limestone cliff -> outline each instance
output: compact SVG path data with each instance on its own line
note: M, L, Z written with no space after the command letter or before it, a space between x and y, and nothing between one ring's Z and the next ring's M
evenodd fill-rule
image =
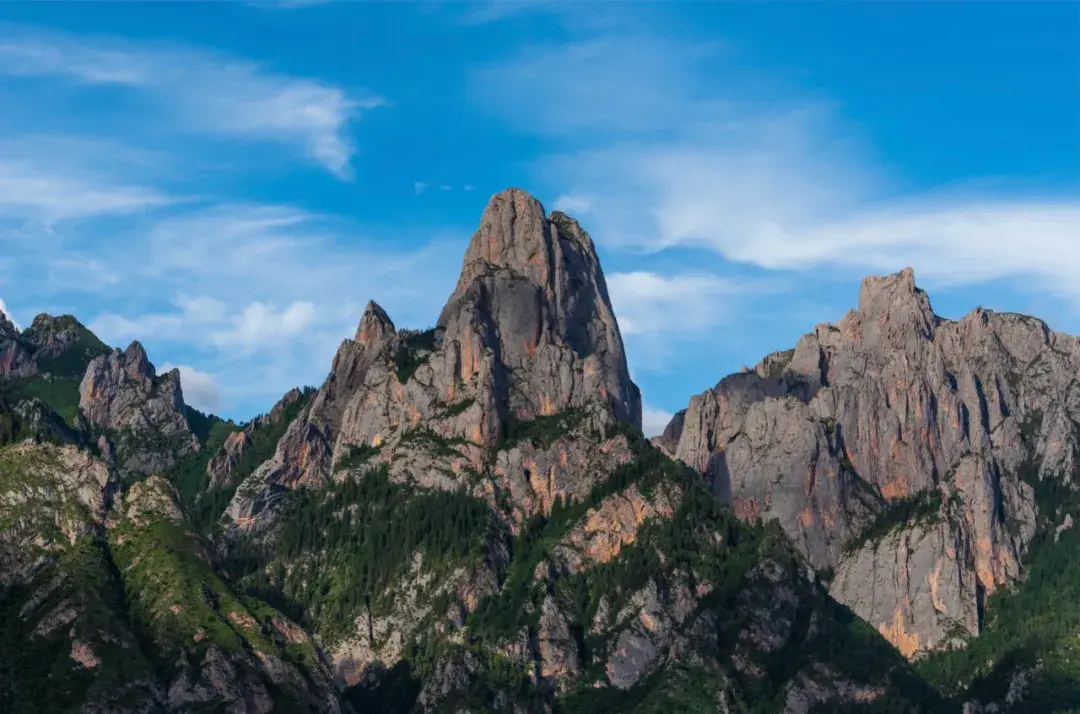
M370 302L353 339L342 342L326 381L304 413L292 424L274 456L239 491L227 514L244 527L271 515L282 488L327 483L335 466L358 454L378 450L377 460L390 466L392 477L427 487L454 490L488 467L489 451L520 423L599 405L615 419L640 428L640 393L629 377L623 345L593 242L576 221L560 213L546 214L541 203L523 191L511 189L492 197L466 252L460 279L432 331L398 331L380 306ZM451 444L457 456L449 460L433 458L431 440ZM536 460L537 454L504 456L505 461Z
M199 443L192 433L186 419L179 372L175 369L159 377L140 343L134 341L124 352L117 349L96 358L90 363L79 387L79 408L90 426L106 431L109 437L116 445L120 468L126 473L145 474L164 471L186 455L199 449Z
M694 397L658 444L712 479L716 491L728 498L743 518L776 518L817 569L835 571L832 593L877 627L909 658L980 628L978 613L986 596L1020 576L1020 559L1035 531L1033 490L1020 475L1026 464L1037 463L1039 478L1072 479L1077 457L1076 425L1080 419L1074 377L1080 367L1078 338L1053 333L1039 319L978 309L958 322L938 318L910 269L894 275L864 279L857 307L836 324L819 325L788 351L767 356L753 371L727 376L713 389ZM912 517L914 501L932 504Z
M912 673L879 635L851 628L777 529L746 527L730 516L691 470L680 467L640 436L640 395L628 375L624 350L594 246L576 222L561 214L546 215L539 202L517 189L493 196L468 247L457 286L431 331L398 330L378 304L368 304L355 335L341 344L327 379L279 441L275 453L240 485L225 515L218 551L249 565L232 575L252 587L272 588L282 600L304 604L313 634L329 654L339 683L358 710L443 710L544 711L631 711L631 702L689 691L711 711L770 702L766 711L800 711L896 698L917 711L936 700L916 684L902 692ZM881 497L866 485L866 513L872 513ZM243 452L242 436L219 454ZM805 444L839 453L829 440Z

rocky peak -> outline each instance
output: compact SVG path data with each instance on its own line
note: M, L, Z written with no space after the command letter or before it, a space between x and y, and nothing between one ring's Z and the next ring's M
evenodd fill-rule
M771 354L751 373L726 376L715 388L692 398L686 413L672 422L665 446L676 440L675 456L714 479L717 490L730 495L737 516L775 518L816 568L835 569L834 596L873 624L911 658L945 643L956 624L973 635L978 632L980 597L1020 577L1020 559L1034 535L1034 490L1020 475L1033 464L1040 478L1069 478L1080 461L1080 400L1074 393L1074 377L1080 367L1080 339L1053 333L1040 319L977 309L956 323L936 316L910 270L863 280L858 305L836 325L821 325L799 340L794 350ZM915 503L922 511L885 535L872 524L888 522Z
M385 342L396 334L395 326L383 308L374 301L369 301L361 319L354 340L364 346Z
M629 377L623 345L597 255L591 239L572 218L557 212L549 220L541 203L524 190L509 189L492 197L466 252L461 277L437 324L444 330L446 344L468 346L468 360L458 378L467 379L464 369L477 370L479 356L492 349L504 369L493 374L496 389L501 376L510 377L506 397L513 415L524 418L550 414L594 400L608 403L617 417L640 428L640 394ZM543 385L538 382L548 377L553 381Z
M387 313L374 302L368 304L354 339L342 342L328 377L303 414L291 424L274 457L250 477L256 482L240 489L227 514L237 522L246 524L270 502L281 486L326 484L335 465L352 462L354 454L378 450L378 460L390 465L392 478L415 482L427 488L459 489L463 480L489 466L491 451L517 424L572 411L598 424L617 419L641 428L641 395L629 376L624 348L593 241L575 220L559 212L548 217L540 202L519 188L493 195L465 252L461 276L432 331L396 330ZM446 455L424 448L418 432L455 444L459 455L446 464ZM588 480L582 473L562 474L552 478L569 494ZM560 468L567 470L568 452L564 452Z
M479 228L472 238L465 254L462 270L455 293L464 292L478 276L486 272L491 266L508 268L529 278L540 285L548 285L552 269L553 238L543 206L539 201L523 190L512 188L492 196L481 218Z
M4 311L0 309L0 339L11 339L18 336L19 332L15 325Z
M149 378L152 379L155 375L155 369L149 360L146 351L139 341L133 341L123 353L124 368L130 379L137 380Z
M862 281L857 310L849 314L841 324L841 329L847 324L855 327L863 345L868 348L901 346L915 336L931 339L940 320L933 312L927 294L916 286L913 268L907 267L898 273L886 276L869 276Z
M198 448L198 442L187 423L179 373L176 369L158 377L141 344L134 341L124 352L116 349L91 361L80 384L80 408L90 424L116 432L121 440L116 449L129 470L135 473L146 473L167 468L178 458ZM151 443L143 439L148 433L157 436Z
M36 372L66 379L81 379L89 362L95 357L109 352L109 348L75 318L70 315L53 316L40 313L33 321L30 327L21 333L21 341L32 356Z

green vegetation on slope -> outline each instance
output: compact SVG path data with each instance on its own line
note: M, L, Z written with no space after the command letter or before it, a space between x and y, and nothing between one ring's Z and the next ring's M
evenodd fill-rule
M31 327L23 333L22 337L28 342L41 345L49 341L49 335L43 332L47 329L50 333L69 332L74 333L74 339L68 347L57 354L47 355L43 353L50 348L39 349L33 357L41 374L49 374L56 378L73 379L77 382L82 379L89 364L94 358L109 353L109 347L71 315L63 315L47 322L36 319Z
M299 489L290 494L292 505L283 530L275 540L270 563L262 563L265 554L240 552L232 567L252 573L243 581L272 601L285 601L300 607L306 623L328 639L353 631L355 618L363 611L387 612L399 594L388 588L412 567L414 554L422 554L425 573L438 575L475 562L483 556L485 537L490 526L489 510L484 502L463 494L443 492L418 492L390 481L385 469L377 469L318 491ZM285 567L308 562L312 567Z
M128 687L152 673L152 666L143 654L126 621L127 607L123 590L104 543L92 537L84 537L57 555L54 563L43 568L31 582L0 591L0 711L21 714L76 711L87 701L123 701ZM98 662L92 669L81 666L72 659L72 642L82 643Z
M168 670L179 652L202 652L212 645L229 652L239 652L253 648L267 652L276 652L299 666L314 665L314 651L311 647L287 643L270 623L278 613L264 603L234 591L213 569L209 547L199 535L164 517L157 517L142 525L126 520L109 532L113 555L123 577L132 615L156 646L162 666Z
M7 390L14 400L31 399L38 398L60 416L68 425L73 426L79 411L79 391L80 379L34 377L30 378L2 380L7 383Z
M979 636L968 641L965 648L933 654L917 664L918 671L929 681L945 692L989 702L1004 700L1015 672L1037 668L1023 702L1008 710L1016 714L1061 712L1080 709L1080 560L1075 556L1080 549L1080 529L1073 527L1056 535L1055 526L1062 523L1066 514L1080 515L1080 493L1062 478L1039 480L1036 467L1028 463L1020 474L1035 490L1037 506L1041 515L1036 537L1029 549L1024 580L1011 588L1003 588L989 597L985 606L984 628Z
M585 418L588 412L583 408L571 408L551 415L542 415L529 420L511 420L498 448L524 441L530 441L538 447L545 447L549 446L561 437L572 432Z
M534 517L514 540L508 572L500 592L485 599L468 620L466 643L455 643L430 631L410 642L403 658L377 687L356 686L346 696L362 710L401 713L412 711L422 682L437 676L447 661L469 661L471 676L438 711L492 710L498 697L508 695L526 711L544 698L529 678L529 669L501 655L502 644L517 639L523 627L536 637L539 607L551 595L570 619L571 634L577 641L583 676L554 702L558 714L693 712L703 714L717 712L721 690L731 689L730 710L750 714L782 711L794 674L820 662L857 684L891 683L876 700L844 711L887 712L940 711L939 697L916 678L902 658L877 632L800 577L806 567L776 524L743 525L686 468L670 460L639 437L633 437L636 460L618 470L580 503L557 502L549 518ZM747 573L765 557L780 565L800 589L790 644L765 657L762 677L736 676L730 669L712 670L709 665L671 664L628 691L592 683L606 680L603 654L611 651L610 637L620 631L589 633L602 599L608 613L617 613L651 581L662 588L691 572L695 583L709 583L711 590L697 606L716 614L716 639L696 644L714 653L717 662L727 663L754 611L738 598L750 585ZM661 487L682 496L672 517L648 522L614 560L546 584L534 583L532 573L591 508L633 484L644 494ZM768 607L775 595L766 591L760 595Z
M406 384L418 368L425 363L436 345L436 330L433 328L425 331L400 331L399 336L399 342L395 356L396 372L398 380L401 384Z
M207 533L213 528L230 502L239 484L274 454L278 442L284 435L289 425L302 411L314 393L313 389L307 388L300 399L286 407L281 419L273 424L252 428L249 434L251 443L234 470L230 482L214 489L210 489L210 479L207 469L210 460L216 455L230 435L241 428L230 421L226 422L215 416L203 414L189 407L186 414L189 426L202 445L199 452L191 455L177 465L168 476L177 488L195 526L202 532Z
M877 542L891 533L906 526L910 523L928 523L939 517L942 504L942 493L935 489L928 489L909 497L897 498L887 502L885 509L861 531L858 536L845 545L845 552L855 552L868 542Z
M592 489L588 497L570 505L560 500L555 503L549 516L535 515L524 527L514 543L506 581L500 593L483 601L470 620L470 629L477 637L494 641L515 636L523 626L535 626L536 611L528 615L523 608L529 602L538 607L544 595L543 588L532 583L534 570L585 515L589 509L599 506L606 498L634 484L647 496L660 483L678 484L690 489L682 516L690 520L676 530L691 534L686 537L693 540L693 527L701 520L716 518L715 527L722 532L727 522L734 519L702 488L692 488L696 479L686 468L669 459L639 439L634 439L635 458ZM618 586L621 576L636 581L656 571L658 552L655 547L670 546L668 555L676 559L687 542L668 540L669 536L678 540L680 534L665 531L643 539L651 541L649 546L639 544L626 550L617 565L605 566L591 574L604 580L603 586ZM596 608L600 587L594 587L584 607ZM582 610L579 618L583 624L591 620ZM665 522L670 523L679 520L677 516ZM561 423L553 417L549 424Z

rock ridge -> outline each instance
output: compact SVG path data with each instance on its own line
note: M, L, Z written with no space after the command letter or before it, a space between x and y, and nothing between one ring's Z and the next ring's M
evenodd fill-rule
M818 325L792 349L767 356L751 371L725 377L713 388L694 397L654 443L707 476L743 519L776 518L816 568L836 574L831 593L881 630L907 657L916 657L951 640L956 632L977 634L980 624L974 615L984 596L1022 576L1020 562L1035 532L1034 492L1020 474L1026 462L1039 462L1039 475L1071 480L1076 465L1078 409L1072 379L1080 367L1080 344L1075 337L1057 334L1033 318L978 309L956 322L934 315L928 295L916 286L912 268L892 275L867 277L860 285L858 305L835 324ZM870 528L894 518L903 519L882 538L851 549ZM915 521L904 516L919 499L936 504Z

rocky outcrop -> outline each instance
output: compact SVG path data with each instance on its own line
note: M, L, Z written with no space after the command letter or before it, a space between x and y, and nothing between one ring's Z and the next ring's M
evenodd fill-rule
M344 340L338 348L328 377L303 411L290 425L280 441L272 458L260 466L241 486L226 512L228 519L242 528L249 529L272 521L274 504L279 502L282 491L299 485L316 486L325 484L330 479L335 440L339 432L345 406L365 382L368 372L380 357L388 361L397 331L382 307L369 301L353 338Z
M272 459L257 470L239 490L226 514L233 524L247 530L269 522L284 489L327 483L337 465L352 463L357 454L379 450L372 463L387 463L393 479L443 491L475 487L476 476L493 467L513 490L535 494L525 511L549 509L555 494L576 497L587 491L585 462L595 460L595 454L571 454L564 446L543 454L528 450L498 455L495 465L489 464L492 452L521 424L598 406L607 416L594 417L641 427L640 393L629 377L623 346L593 242L576 221L558 212L547 215L538 200L515 188L493 196L465 255L461 276L433 331L397 331L384 310L370 302L354 338L342 342L327 380L304 413L291 425ZM619 462L614 452L597 473L610 472ZM547 478L548 484L525 483L534 478Z
M104 464L72 446L27 442L0 451L0 546L0 588L31 581L37 569L47 564L44 555L71 545L80 538L91 534L104 523L111 496L117 484Z
M247 430L234 432L227 437L223 445L211 458L207 466L207 473L209 477L209 488L213 489L221 487L231 482L233 473L240 463L244 455L251 449L251 439Z
M34 320L31 325L22 335L25 341L32 346L34 360L40 373L49 375L55 378L77 379L82 377L87 366L94 358L108 353L110 349L72 315L64 315L57 317L46 314L39 314Z
M127 473L146 474L167 469L180 458L199 449L198 441L191 431L186 418L179 371L175 369L158 377L140 342L134 342L124 351L116 350L94 359L88 366L79 388L80 398L79 407L90 425L105 430L115 437L120 468Z
M466 253L461 276L432 333L400 337L395 345L396 369L380 363L371 370L363 389L353 397L344 415L337 452L360 445L389 444L403 431L421 424L444 438L459 439L484 447L497 443L513 424L584 407L591 403L603 404L620 420L640 428L640 395L628 374L623 347L593 243L577 222L557 212L548 219L541 204L523 191L512 189L492 197Z
M96 357L108 352L108 348L90 331L70 315L56 317L45 314L38 315L29 328L20 333L7 316L0 312L0 376L24 377L45 376L62 379L76 379L81 378L89 362Z
M231 433L220 448L211 458L207 466L210 490L235 485L236 480L243 476L235 474L245 456L250 455L255 447L253 443L256 433L267 433L277 428L285 428L290 419L290 412L297 408L306 397L306 393L295 387L283 396L270 411L251 420L242 430Z
M37 367L30 354L31 348L22 337L7 315L0 311L0 375L20 377L34 376L37 372Z
M1072 379L1080 367L1080 347L1075 337L1055 334L1037 319L979 309L957 322L938 318L909 268L892 276L867 278L861 285L858 307L836 324L819 325L791 350L770 355L752 370L726 377L714 388L693 398L684 414L673 420L660 443L680 459L712 478L715 490L731 502L742 518L776 518L817 569L836 569L835 595L888 636L907 655L913 657L959 634L978 632L979 623L973 614L984 596L1020 576L1020 558L1034 533L1034 495L1019 473L1030 463L1038 465L1040 476L1071 480L1076 462L1080 402ZM873 526L903 513L905 503L940 491L939 505L884 531ZM860 542L866 529L876 530L876 541Z

